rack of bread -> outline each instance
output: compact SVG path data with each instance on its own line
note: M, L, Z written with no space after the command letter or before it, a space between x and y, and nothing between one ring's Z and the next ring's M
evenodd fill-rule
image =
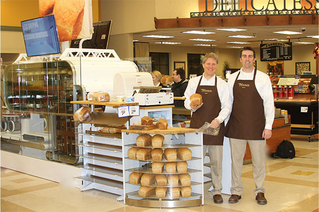
M129 205L151 207L169 207L167 208L198 206L203 204L203 165L202 148L202 133L196 132L196 129L167 127L169 128L162 130L158 129L146 130L135 130L130 129L122 130L122 137L124 145L124 171L125 203Z

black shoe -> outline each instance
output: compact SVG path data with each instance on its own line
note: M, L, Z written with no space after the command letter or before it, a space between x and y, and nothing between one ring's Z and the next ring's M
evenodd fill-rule
M241 198L241 196L240 195L232 194L231 197L230 197L228 202L231 203L237 203Z

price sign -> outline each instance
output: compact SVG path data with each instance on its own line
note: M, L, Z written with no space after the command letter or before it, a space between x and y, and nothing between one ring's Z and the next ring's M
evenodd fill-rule
M124 117L133 116L139 116L140 114L140 106L138 105L132 105L130 106L122 106L117 108L118 117L120 118Z

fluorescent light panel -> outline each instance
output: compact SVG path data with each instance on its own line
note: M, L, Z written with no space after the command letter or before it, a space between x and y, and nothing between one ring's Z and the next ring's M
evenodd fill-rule
M189 39L189 40L193 41L197 41L208 42L215 41L217 40L209 39L205 39L198 38L194 39Z
M278 31L273 33L282 34L291 35L302 34L302 32L288 31Z
M198 30L193 30L189 31L184 31L181 33L195 34L203 34L201 35L215 34L215 32L200 31Z
M232 35L227 37L236 38L254 38L255 36L241 35Z
M155 42L155 44L160 44L173 45L177 45L182 43L180 42Z
M169 38L174 38L174 36L159 35L146 35L142 37L156 38L166 39Z
M235 44L250 44L250 42L241 42L235 41L233 42L228 42L226 43Z
M225 31L235 32L242 31L247 31L247 29L232 28L219 28L216 30Z

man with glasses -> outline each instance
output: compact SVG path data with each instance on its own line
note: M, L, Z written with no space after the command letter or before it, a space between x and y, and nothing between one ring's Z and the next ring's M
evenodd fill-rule
M253 175L256 187L254 193L258 204L263 205L268 204L264 194L265 190L263 186L266 174L265 166L266 152L266 140L272 136L272 126L274 119L274 102L271 82L267 74L255 69L255 51L250 47L244 47L240 53L240 60L242 64L241 70L232 74L229 78L228 83L231 101L232 101L232 111L227 125L226 136L230 138L230 142L232 161L232 179L231 196L228 203L237 203L240 199L244 188L241 179L243 160L245 154L247 142L248 142L252 156L253 170Z

